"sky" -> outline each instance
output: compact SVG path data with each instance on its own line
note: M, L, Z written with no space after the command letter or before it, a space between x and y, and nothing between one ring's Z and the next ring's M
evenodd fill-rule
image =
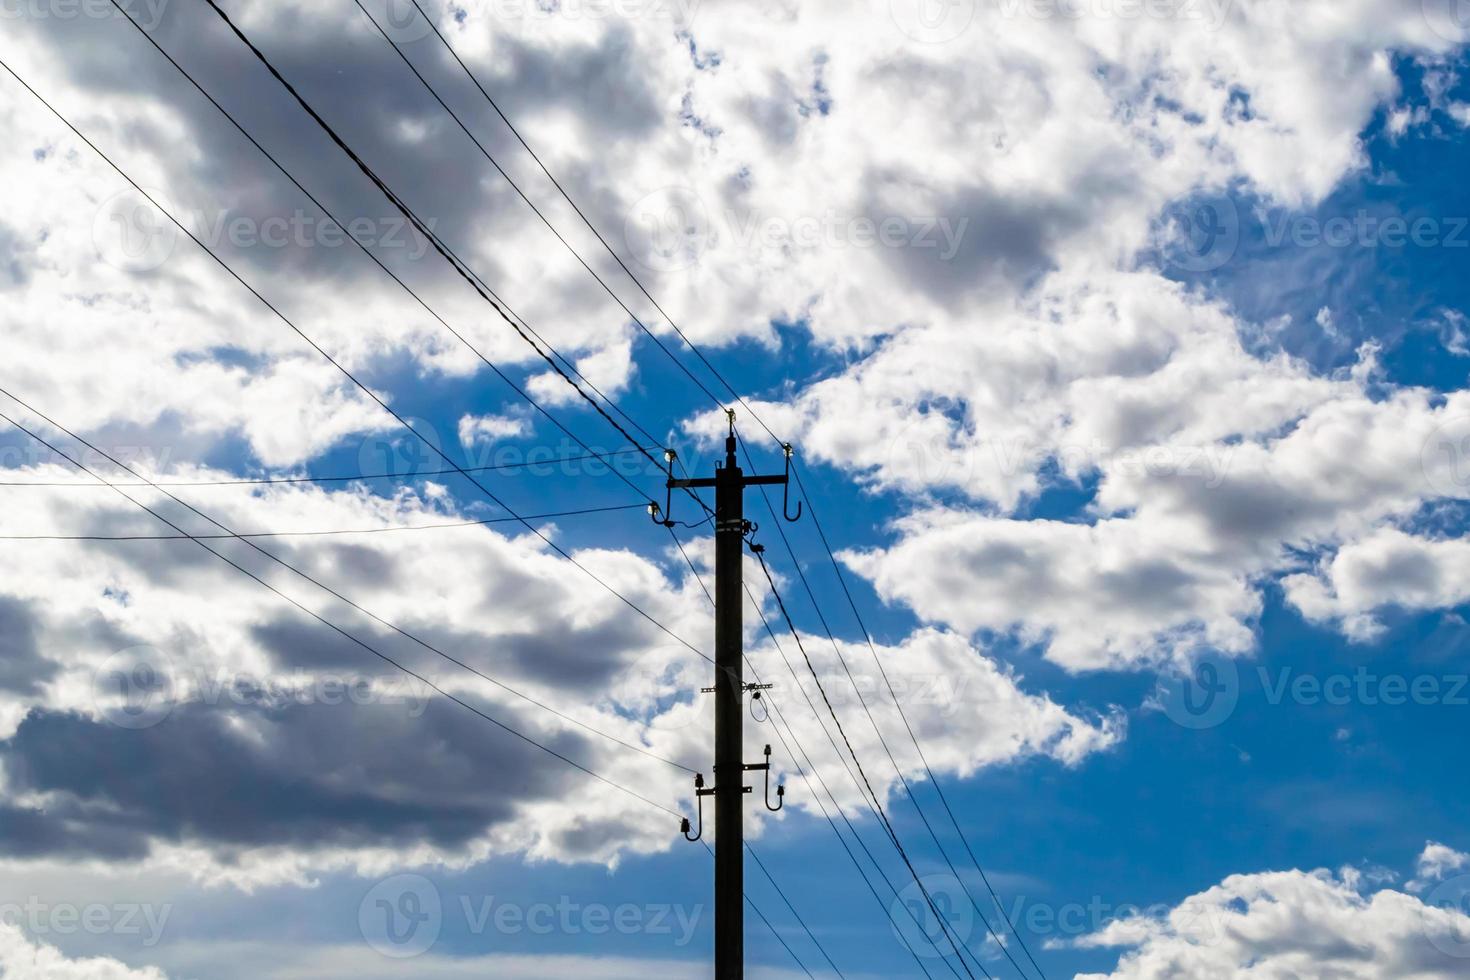
M698 818L693 772L710 773L713 535L700 503L664 492L666 448L688 475L712 475L733 405L744 467L780 474L789 441L799 486L745 501L771 580L748 548L745 655L768 689L746 717L745 750L787 788L779 813L747 801L747 962L751 976L1428 980L1470 976L1470 795L1459 760L1470 710L1470 191L1470 8L1452 0L376 0L0 0L0 540L0 976L93 980L710 976L714 821L689 844L679 818Z

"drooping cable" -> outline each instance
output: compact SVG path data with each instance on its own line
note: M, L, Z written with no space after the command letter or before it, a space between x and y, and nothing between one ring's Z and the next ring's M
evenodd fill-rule
M0 65L74 134L84 142L156 209L165 216L234 279L355 386L420 441L484 494L490 500L517 520L553 550L652 625L695 654L710 659L705 653L673 632L613 587L534 526L527 523L508 505L431 441L421 434L401 415L294 323L172 214L163 207L64 116L42 97L4 61L0 59Z
M441 687L423 675L378 650L370 644L320 615L218 550L207 542L195 539L196 544L309 616L396 669L413 678L476 716L593 778L675 818L683 817L677 811L656 802L525 734ZM0 411L0 419L10 424L83 472L107 484L106 479L6 413ZM188 535L184 529L159 512L133 496L124 488L113 486L117 493L180 534Z
M74 541L107 542L187 540L251 539L356 535L490 526L503 523L516 523L516 518L506 518L407 525L393 525L363 528L226 533L193 535L123 534L108 535L98 534L0 534L0 541ZM571 516L597 515L646 508L643 502L546 513L521 515L525 521L546 520ZM117 485L146 486L162 489L163 484L151 484L145 481Z
M399 472L385 472L314 476L269 477L198 481L178 480L135 481L117 484L123 486L140 487L144 486L205 488L211 487L339 483L378 479L397 480L415 480L432 476L455 474L457 470L449 468L436 468ZM465 472L504 471L543 466L563 466L573 463L595 460L604 460L642 452L643 447L601 453L593 452L577 455L556 457L544 460L530 460L463 467ZM0 481L0 486L9 487L61 488L66 487L97 488L98 484L79 481Z

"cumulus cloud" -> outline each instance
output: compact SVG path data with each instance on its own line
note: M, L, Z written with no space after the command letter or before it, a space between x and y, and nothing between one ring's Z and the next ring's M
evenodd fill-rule
M1137 916L1120 920L1074 943L1081 948L1120 948L1126 950L1114 971L1106 974L1078 974L1078 980L1142 980L1317 976L1361 980L1443 980L1464 975L1465 958L1470 952L1470 918L1455 902L1442 906L1390 888L1371 891L1360 873L1349 868L1341 873L1288 871L1233 876L1158 916Z
M12 976L20 980L166 980L165 974L153 968L133 969L115 960L105 958L69 959L54 947L30 941L19 928L8 923L0 923L0 975Z

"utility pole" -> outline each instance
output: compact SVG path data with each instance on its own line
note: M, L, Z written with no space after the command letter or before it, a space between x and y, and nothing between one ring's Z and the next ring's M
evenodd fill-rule
M715 849L715 980L744 980L743 797L752 790L743 784L745 771L765 771L767 809L779 810L784 801L784 786L777 786L778 805L770 806L770 746L765 747L765 762L751 765L743 761L744 694L770 685L747 685L743 678L743 552L746 535L755 528L744 516L744 491L751 486L788 485L791 449L786 445L787 473L781 476L744 475L738 463L733 411L728 411L730 426L723 465L717 465L714 478L676 479L673 475L674 454L669 450L668 496L661 521L657 504L651 506L655 521L670 527L673 490L713 488L715 492L716 585L715 590L715 682L712 691L715 698L715 745L714 786L705 788L702 774L695 779L700 821L700 831L691 837L689 820L682 821L686 839L697 840L702 836L702 798L714 796L717 839ZM786 513L788 521L800 518L800 503L794 516Z

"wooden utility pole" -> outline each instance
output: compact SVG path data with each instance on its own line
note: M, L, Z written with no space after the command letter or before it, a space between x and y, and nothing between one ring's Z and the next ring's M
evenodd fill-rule
M684 820L685 837L697 841L702 834L702 797L715 797L716 840L715 853L715 980L744 980L743 797L752 789L744 785L745 771L766 771L767 807L779 810L785 787L778 787L778 806L769 806L769 746L764 763L748 764L743 761L744 694L758 686L743 683L743 552L745 536L753 527L744 519L744 490L755 485L787 485L790 473L780 476L745 475L738 464L734 417L732 410L725 459L713 478L674 479L671 466L667 483L672 504L672 490L711 488L715 490L716 585L715 590L715 745L714 786L705 788L702 776L696 778L696 793L700 803L700 833L689 838L689 822ZM674 522L666 514L662 523L672 527Z

